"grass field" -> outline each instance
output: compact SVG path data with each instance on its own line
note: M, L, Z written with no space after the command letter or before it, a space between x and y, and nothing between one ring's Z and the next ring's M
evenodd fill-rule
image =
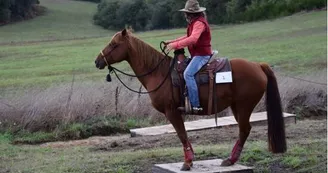
M139 137L145 148L138 148L141 145L135 141L139 138L123 138L122 140L114 139L106 139L100 140L100 144L85 145L83 144L70 146L66 145L61 146L50 145L38 146L24 145L20 146L10 144L11 135L0 135L0 170L4 172L47 173L67 172L74 173L114 173L151 172L151 167L155 164L177 162L181 162L183 157L182 149L176 135L172 134L158 137ZM327 155L326 120L314 120L316 121L305 120L293 125L288 126L286 131L288 136L288 151L284 154L273 154L268 152L265 129L260 127L253 127L250 137L246 144L238 164L248 165L253 167L255 172L325 172L327 168ZM219 158L223 159L228 157L233 145L234 137L237 137L236 133L227 133L227 128L220 128L207 132L203 131L195 132L189 132L193 144L196 156L196 160L215 159ZM112 142L117 142L118 147L111 147ZM238 130L234 128L229 131L235 131ZM128 145L122 149L121 145ZM196 139L195 136L201 136ZM163 144L158 147L159 143Z
M10 88L45 87L55 84L71 81L74 73L77 81L90 80L103 81L106 72L97 70L94 66L94 58L110 39L114 31L107 31L91 24L92 15L97 6L93 3L57 0L41 0L41 4L49 9L45 15L32 20L0 27L0 86L2 90ZM213 49L218 49L221 56L231 57L241 57L255 61L262 61L279 66L285 73L306 73L326 69L326 44L327 40L326 29L326 11L316 11L318 12L303 13L270 21L265 21L240 25L213 26L212 37ZM176 29L139 33L135 33L141 39L159 50L160 41L171 39L184 34L185 29ZM125 63L120 63L118 67L128 71L129 69Z
M94 116L98 116L105 127L111 126L111 119L104 121L101 117L109 117L118 113L129 120L126 124L127 128L139 124L163 123L164 116L160 115L151 107L148 96L138 96L120 89L117 80L111 85L103 84L107 71L100 71L94 67L94 59L116 31L106 30L92 24L92 16L96 9L96 4L87 2L63 0L40 0L41 4L49 9L45 15L26 21L0 27L0 117L0 128L5 127L7 119L9 133L0 134L0 172L110 172L148 172L153 164L182 160L181 145L177 137L169 136L164 140L141 138L141 143L149 147L138 150L134 139L121 139L117 148L97 146L78 146L67 148L56 148L25 145L11 145L15 137L9 131L21 126L28 128L44 128L61 125L72 117L72 121ZM259 62L267 62L278 67L279 71L292 76L310 74L311 80L325 83L327 66L327 20L326 11L314 11L267 21L263 21L237 25L212 26L213 49L218 49L221 56L231 57L240 57ZM251 140L247 144L241 159L240 163L256 166L255 172L267 172L272 169L279 172L322 172L327 170L327 155L326 116L324 120L302 121L298 124L288 128L288 154L272 156L267 150L266 126L254 130L256 134L250 136ZM208 158L224 158L228 156L236 136L230 136L236 129L226 132L222 129L221 134L193 134L192 139L199 139L195 147L198 160ZM318 102L326 102L326 86L320 87L298 81L279 78L284 107L296 99L308 101L310 106L315 107ZM176 38L185 34L185 28L135 33L141 39L159 50L160 41ZM29 140L37 141L48 136L43 132L22 136L23 141ZM76 124L66 130L80 136L79 128L84 124ZM125 62L114 66L132 73ZM128 80L129 86L138 87L135 81ZM298 113L308 105L296 106ZM73 76L75 81L73 90L71 84ZM114 101L117 93L119 102ZM103 141L107 145L113 141ZM326 104L321 109L326 111ZM126 148L120 150L121 145ZM205 138L204 143L199 141ZM161 143L159 149L157 142ZM316 77L317 72L321 77ZM118 120L118 125L122 126Z
M92 23L92 15L96 12L96 8L97 4L89 2L83 1L55 0L40 0L40 5L47 7L47 11L46 15L34 18L34 19L8 25L2 26L0 29L0 44L15 42L35 41L46 40L56 40L80 38L101 37L107 36L113 33L111 32L100 28Z

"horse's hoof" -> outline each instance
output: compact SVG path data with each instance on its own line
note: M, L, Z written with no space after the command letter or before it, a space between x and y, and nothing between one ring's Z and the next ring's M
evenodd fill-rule
M181 169L179 170L184 171L189 171L193 165L192 161L191 163L184 163Z
M222 162L220 166L224 167L233 165L235 163L232 163L230 159L227 159L223 161Z

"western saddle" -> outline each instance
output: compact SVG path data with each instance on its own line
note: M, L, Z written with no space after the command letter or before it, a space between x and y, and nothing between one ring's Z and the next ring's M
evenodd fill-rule
M211 57L207 63L196 73L195 77L197 85L201 85L208 84L209 86L208 109L207 115L211 115L213 103L214 105L214 112L217 113L216 108L217 100L217 96L213 101L213 97L215 94L215 84L216 86L215 77L217 72L224 72L231 71L231 67L228 58L218 58L218 51L213 51ZM186 57L184 54L185 53L184 49L174 50L174 56L177 60L175 64L174 63L174 68L171 74L172 82L174 87L180 87L180 96L183 101L179 110L183 111L188 114L199 114L192 111L185 84L185 81L183 75L184 71L188 65L191 59Z

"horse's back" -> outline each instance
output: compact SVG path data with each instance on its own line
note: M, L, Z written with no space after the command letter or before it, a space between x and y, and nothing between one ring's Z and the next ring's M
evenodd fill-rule
M250 61L246 59L240 58L234 58L230 60L233 78L233 81L237 91L235 92L240 92L240 94L248 94L246 93L252 94L249 92L257 92L262 93L265 91L267 82L267 78L261 67L260 63Z

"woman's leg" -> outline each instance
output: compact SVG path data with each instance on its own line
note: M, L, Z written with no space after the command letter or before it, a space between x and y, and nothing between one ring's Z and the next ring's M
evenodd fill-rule
M191 61L187 67L184 72L184 78L186 82L187 90L188 88L188 93L192 108L193 107L200 107L198 92L198 88L195 79L195 75L208 61L210 57L211 56L194 56Z

